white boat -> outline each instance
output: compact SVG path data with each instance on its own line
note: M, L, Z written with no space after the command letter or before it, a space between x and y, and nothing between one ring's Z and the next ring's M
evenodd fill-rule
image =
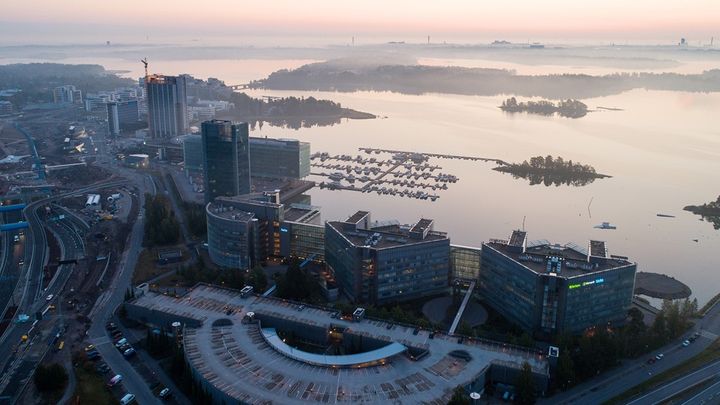
M594 228L599 229L603 229L614 230L618 228L616 226L611 224L608 222L604 222L600 224L595 226Z

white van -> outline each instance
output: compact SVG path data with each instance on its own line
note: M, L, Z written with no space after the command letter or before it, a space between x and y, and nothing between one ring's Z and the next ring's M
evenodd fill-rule
M122 397L120 401L121 405L127 405L134 402L135 401L135 397L133 394L129 393Z

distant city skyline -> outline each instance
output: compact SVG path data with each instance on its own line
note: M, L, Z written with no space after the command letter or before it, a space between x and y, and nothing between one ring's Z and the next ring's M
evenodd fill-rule
M581 38L590 41L666 41L685 37L693 41L707 41L717 33L720 20L720 2L709 0L665 1L649 0L624 1L608 0L597 6L571 0L488 2L453 0L442 2L383 1L343 2L324 0L255 2L251 4L229 0L215 0L199 3L186 0L145 2L134 0L118 3L100 3L83 0L68 3L49 0L4 3L0 21L0 32L4 37L2 43L91 42L103 39L126 42L141 41L151 36L156 39L189 38L204 40L220 37L237 37L245 43L253 42L247 37L275 37L277 43L285 43L293 37L325 37L328 44L357 35L360 43L389 38L419 42L428 35L440 41L483 39L564 39Z

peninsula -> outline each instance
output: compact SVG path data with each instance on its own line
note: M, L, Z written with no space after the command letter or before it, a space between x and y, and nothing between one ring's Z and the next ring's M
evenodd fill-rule
M685 210L697 215L700 215L703 220L710 222L713 224L714 229L720 230L720 197L719 195L716 201L715 201L700 205L689 205L683 208Z
M362 61L342 59L310 64L291 70L284 69L274 72L264 79L251 82L249 88L288 90L355 92L353 91L389 91L406 94L443 93L450 94L493 96L508 94L527 97L540 97L557 100L590 98L617 94L634 89L704 92L720 92L720 68L697 74L658 73L618 73L603 75L568 74L524 75L508 69L472 68L452 66L407 65L368 63Z

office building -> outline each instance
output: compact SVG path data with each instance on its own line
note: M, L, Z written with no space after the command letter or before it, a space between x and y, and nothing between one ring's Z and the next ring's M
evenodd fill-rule
M479 277L481 269L481 248L451 245L450 250L450 264L452 279L466 282L477 281Z
M185 77L181 76L173 76L151 75L145 79L148 110L148 122L150 135L155 138L168 138L186 134L188 131L188 115L186 95L186 84Z
M183 162L186 175L189 175L203 172L202 135L187 135L182 139L183 145Z
M450 278L449 269L450 241L446 233L433 231L433 221L429 219L422 219L412 226L403 226L392 223L371 223L369 212L359 211L345 221L330 221L325 224L325 260L342 293L355 302L368 303L375 305L412 299L445 291L448 287Z
M209 255L215 264L229 267L223 255L228 254L234 258L242 256L241 252L247 251L252 265L263 262L272 257L286 257L293 251L288 240L282 237L290 233L288 228L294 224L320 226L320 211L315 207L293 202L303 197L303 192L311 188L313 183L300 181L286 184L276 191L260 192L230 197L218 197L207 205L207 217L208 235L230 235L238 232L236 227L245 225L237 225L232 221L248 222L253 221L252 238L241 241L244 246L232 245L226 240L208 237L208 248L217 253ZM306 257L306 252L317 253L316 239L308 240L293 245L299 257ZM221 221L211 217L217 216L218 207L222 207L225 212L249 214L250 218L242 216L225 218Z
M67 103L82 104L83 101L82 96L82 92L73 85L65 85L63 86L59 86L53 89L53 97L54 103Z
M206 206L207 224L207 234L208 252L213 263L223 267L245 270L251 268L254 264L254 259L257 255L258 222L253 213L247 212L237 208L233 201L227 201L223 198L219 198Z
M289 178L298 179L306 177L310 174L310 144L306 142L302 142L292 139L279 139L261 138L251 137L250 142L251 170L253 176L276 178Z
M280 244L281 248L280 255L283 257L295 258L301 261L324 262L325 258L325 227L321 221L319 208L310 205L302 204L291 204L289 208L285 210L283 219L280 229Z
M203 122L201 126L205 198L206 204L219 196L234 196L251 193L250 175L250 160L248 144L248 136L249 132L247 123L234 124L230 121L215 120Z
M526 243L526 232L514 231L509 241L492 240L482 245L482 269L480 273L478 291L486 303L509 320L539 337L546 337L565 332L579 333L592 326L621 323L625 318L630 307L633 295L636 265L623 256L608 256L604 241L590 241L588 251L572 244L560 245L543 242L531 244Z
M139 119L138 100L132 100L108 102L106 105L109 134L113 135L119 135L121 131L127 130L135 127Z

